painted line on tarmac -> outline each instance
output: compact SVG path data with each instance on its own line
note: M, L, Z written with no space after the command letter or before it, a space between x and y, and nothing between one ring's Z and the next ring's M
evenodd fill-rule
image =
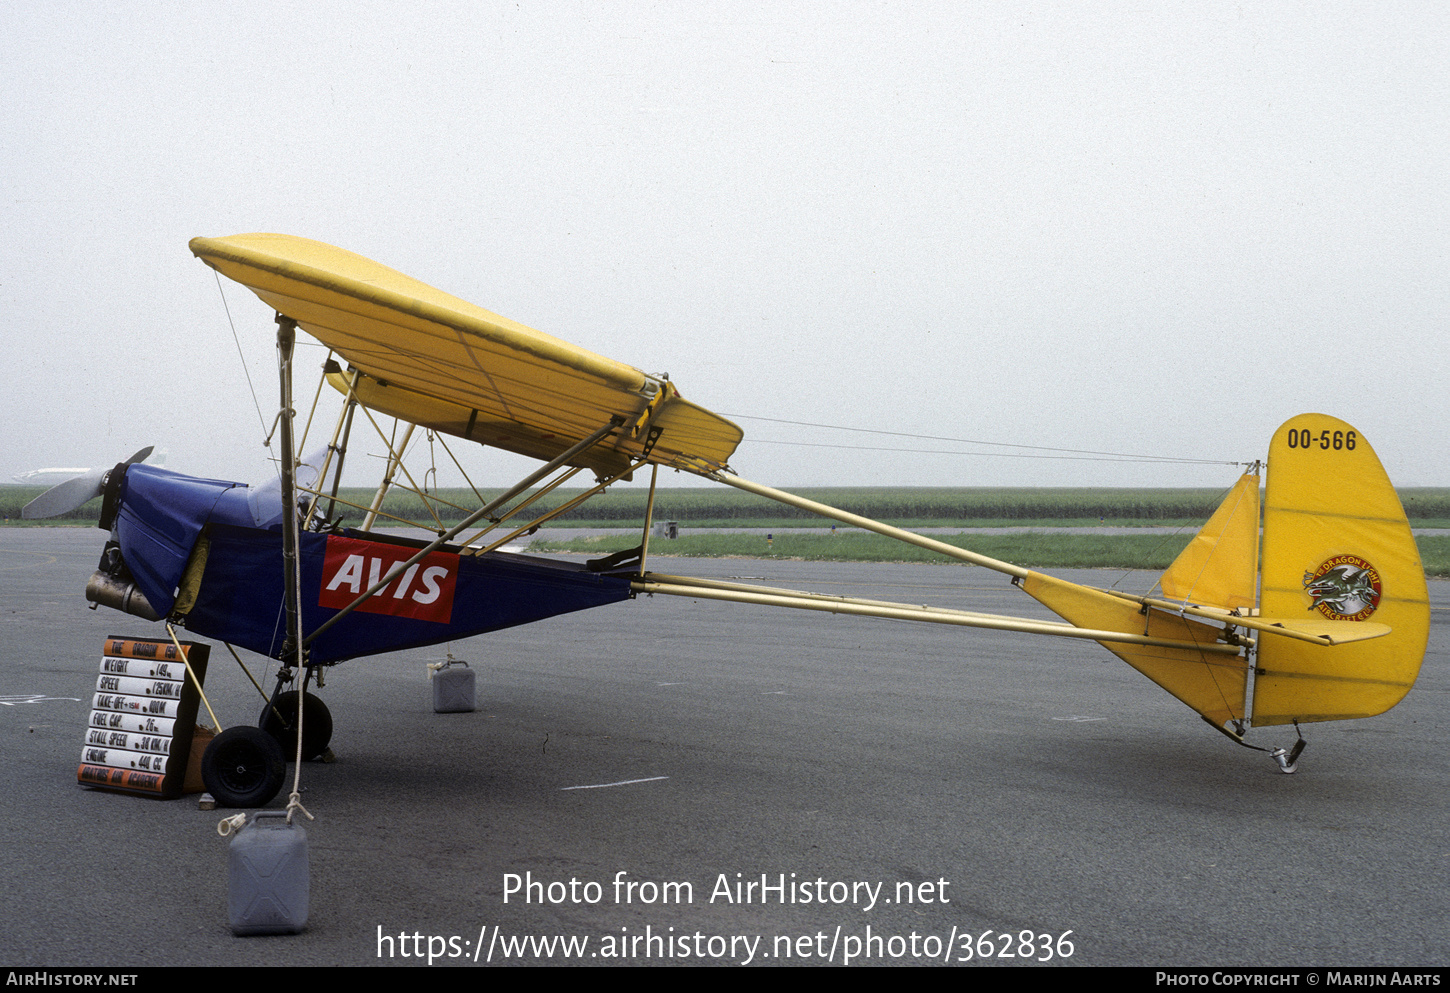
M620 786L668 779L668 776L657 776L637 779L600 784L581 785L562 788L561 791L604 788Z
M57 556L46 553L16 549L0 549L0 554L27 556L43 560L38 562L33 561L0 567L0 571L13 571L26 568L32 568L54 564L58 561Z

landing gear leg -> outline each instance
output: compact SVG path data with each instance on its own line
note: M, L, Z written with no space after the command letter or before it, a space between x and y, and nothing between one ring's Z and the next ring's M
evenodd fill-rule
M279 695L265 715L262 728L277 741L289 762L297 755L297 722L299 699L302 707L302 759L307 762L325 755L333 730L333 722L326 704L315 695L293 691Z
M297 756L297 732L299 703L301 708L302 726L302 760L308 761L322 757L326 754L333 730L333 722L328 708L319 697L305 692L311 677L311 669L304 678L301 691L282 692L293 680L293 670L289 667L279 670L273 694L259 717L258 725L276 740L290 763Z

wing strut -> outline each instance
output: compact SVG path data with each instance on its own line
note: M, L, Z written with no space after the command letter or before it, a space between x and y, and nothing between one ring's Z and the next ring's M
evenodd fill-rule
M283 535L284 599L287 622L287 634L282 654L284 659L290 654L294 655L297 668L304 668L300 607L300 562L297 549L300 544L295 473L296 457L292 430L294 413L292 406L293 357L297 324L295 320L278 313L276 317L281 406L280 421L282 457L281 462L281 496L284 513Z
M658 464L656 462L652 467L650 486L645 515L644 525L640 549L640 559L638 569L638 573L641 579L646 575L646 565L656 492L656 488Z
M415 424L408 422L403 438L396 447L388 440L389 453L386 469L361 528L364 531L371 531L387 493L393 482L394 476L402 462L403 453L408 446Z
M601 441L625 421L617 414L610 422L544 465L491 502L481 507L459 523L419 550L408 560L398 564L384 577L335 614L306 637L302 643L307 646L378 591L385 587L422 559L485 516L526 490L577 455Z

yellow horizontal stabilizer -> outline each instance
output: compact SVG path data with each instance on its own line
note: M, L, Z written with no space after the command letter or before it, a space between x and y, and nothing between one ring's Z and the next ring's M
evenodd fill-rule
M1151 607L1159 611L1205 619L1230 626L1240 627L1286 637L1322 646L1341 645L1383 637L1391 633L1390 626L1382 623L1300 618L1270 618L1257 615L1244 615L1218 607L1177 603L1156 598L1136 596L1116 591L1103 591L1123 600Z
M1373 622L1355 622L1328 620L1282 619L1257 617L1249 619L1239 619L1233 622L1271 634L1280 634L1306 641L1332 646L1349 644L1384 637L1391 633L1390 625Z
M247 234L221 238L195 238L190 249L214 269L251 289L272 308L290 318L388 393L386 411L441 431L493 444L481 435L490 425L515 441L498 446L544 459L553 457L619 416L624 427L575 461L599 471L637 457L698 473L725 467L744 433L733 423L681 398L670 382L504 318L363 257L323 243L280 234Z

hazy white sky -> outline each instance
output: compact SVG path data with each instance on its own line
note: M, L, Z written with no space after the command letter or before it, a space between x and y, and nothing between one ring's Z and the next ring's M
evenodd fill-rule
M1402 485L1450 485L1447 245L1450 241L1450 8L1435 4L983 4L253 3L5 3L0 9L1 330L8 373L0 477L43 466L111 464L149 442L168 446L173 469L248 480L267 474L258 418L214 276L185 247L192 236L275 230L335 243L539 329L675 380L687 397L739 419L748 437L733 463L744 476L779 485L1229 485L1231 468L807 447L779 442L969 451L972 446L808 429L743 415L1018 444L1227 461L1262 457L1272 429L1294 413L1317 409L1355 423ZM271 314L244 289L227 283L226 298L269 423L276 407ZM519 462L480 453L469 459L484 483L503 484Z

